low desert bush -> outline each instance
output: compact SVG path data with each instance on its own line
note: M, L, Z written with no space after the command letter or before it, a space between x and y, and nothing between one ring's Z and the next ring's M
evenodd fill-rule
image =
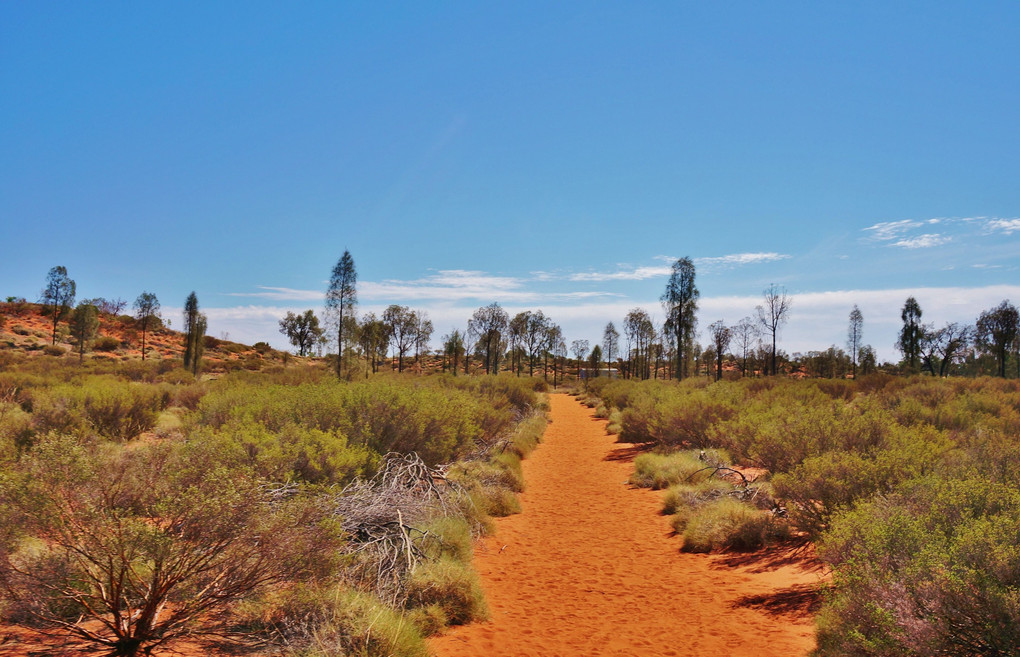
M428 651L416 624L405 614L388 606L373 596L337 586L298 585L281 590L259 603L242 606L238 625L243 631L261 634L275 640L282 654L288 657L333 657L337 656L382 657L427 657Z
M1017 602L1020 579L1017 563L1020 558L1020 493L1014 485L997 484L980 477L949 480L927 477L902 484L894 493L878 496L838 515L820 545L819 554L834 567L833 587L820 616L817 654L828 657L859 655L1014 655L1020 642L1020 607Z
M93 349L97 351L106 352L114 351L120 347L120 341L112 336L102 336L93 341Z
M129 384L106 377L92 377L81 385L60 385L33 392L33 425L39 433L56 432L82 436L92 434L115 440L129 440L152 428L155 424L159 413L165 406L165 399L159 390L151 386Z
M727 481L715 477L711 477L694 484L688 483L674 485L669 488L663 498L662 514L667 515L672 515L685 510L695 509L709 501L734 491L734 486Z
M769 539L786 536L785 526L769 512L760 510L727 496L723 496L698 508L687 518L682 531L684 541L683 550L690 552L708 552L715 549L728 548L739 550L751 550L764 546Z
M46 345L41 349L45 355L58 357L66 355L67 352L65 348L59 345L54 345Z
M705 450L705 456L703 460L699 450L688 450L665 454L649 453L639 455L634 462L635 469L629 480L631 484L656 490L662 489L684 482L696 481L711 476L711 471L705 469L711 465L729 463L728 455L723 450ZM701 470L706 470L699 475L695 473Z
M469 566L450 558L443 558L439 560L421 564L411 575L407 590L409 608L425 608L436 606L440 608L447 623L451 625L458 625L487 618L488 612L477 576Z

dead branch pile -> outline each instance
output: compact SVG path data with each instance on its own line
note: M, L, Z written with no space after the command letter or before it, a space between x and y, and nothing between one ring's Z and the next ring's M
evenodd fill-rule
M786 517L786 509L778 504L767 488L759 485L752 486L755 480L750 480L739 470L720 464L716 464L697 470L687 478L688 482L696 475L707 470L711 470L709 477L716 476L734 485L734 489L730 491L724 491L714 490L704 493L705 498L716 498L728 495L762 510L767 510L780 517Z
M423 521L435 516L457 512L454 499L455 487L446 477L447 466L429 467L415 453L405 454L390 453L385 456L382 468L373 479L354 481L331 499L332 510L348 537L347 552L354 562L348 572L352 582L373 588L380 597L395 603L402 597L402 582L423 557L423 547L426 540L440 540L437 536L419 528Z

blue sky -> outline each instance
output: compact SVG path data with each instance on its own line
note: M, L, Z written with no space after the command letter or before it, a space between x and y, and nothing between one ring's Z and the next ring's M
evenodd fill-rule
M765 286L784 285L795 300L781 346L793 352L844 344L848 312L856 302L865 314L864 338L890 359L902 300L914 293L931 322L968 321L1006 297L1020 303L1020 122L1019 4L1013 3L577 3L123 3L0 3L0 216L4 245L0 268L0 295L37 297L50 266L64 264L83 295L134 298L143 290L155 292L175 325L186 294L195 289L214 334L284 346L275 321L288 310L319 308L329 271L346 247L357 262L362 311L401 302L430 312L439 335L464 324L473 309L496 300L512 311L540 308L563 326L568 339L597 339L604 324L638 305L658 315L670 259L688 255L697 262L702 326L752 315Z

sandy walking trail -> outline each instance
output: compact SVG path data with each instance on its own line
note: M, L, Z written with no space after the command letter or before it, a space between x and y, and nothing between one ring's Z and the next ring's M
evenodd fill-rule
M541 444L523 464L527 490L521 497L523 513L498 520L496 534L478 543L475 560L491 610L491 621L453 629L429 642L438 657L561 656L700 656L745 655L787 657L805 655L814 647L813 624L807 608L815 599L812 588L820 577L819 571L784 553L749 558L745 555L692 555L679 552L681 540L672 535L668 519L658 514L661 493L636 489L625 483L632 470L633 448L606 434L604 422L569 395L551 394L551 420Z

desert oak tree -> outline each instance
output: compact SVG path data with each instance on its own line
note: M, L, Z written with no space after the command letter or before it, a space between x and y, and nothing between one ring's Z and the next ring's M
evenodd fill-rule
M40 302L45 306L47 313L52 317L52 344L55 344L58 323L69 311L74 302L76 291L76 282L68 277L66 268L62 266L55 266L49 270L46 280L46 285L40 296Z
M326 295L326 321L337 342L338 349L336 365L337 376L341 377L345 340L349 344L355 324L354 318L357 301L357 293L356 289L357 275L354 262L349 250L345 250L333 269Z
M696 315L700 293L695 285L695 266L688 256L673 262L671 274L661 300L666 315L665 332L672 337L676 348L676 375L679 380L683 378L683 368L693 343L696 324Z
M136 299L133 305L135 312L135 317L142 334L141 349L141 358L144 362L146 351L146 338L148 330L154 321L159 319L160 304L155 294L149 292L143 291Z

